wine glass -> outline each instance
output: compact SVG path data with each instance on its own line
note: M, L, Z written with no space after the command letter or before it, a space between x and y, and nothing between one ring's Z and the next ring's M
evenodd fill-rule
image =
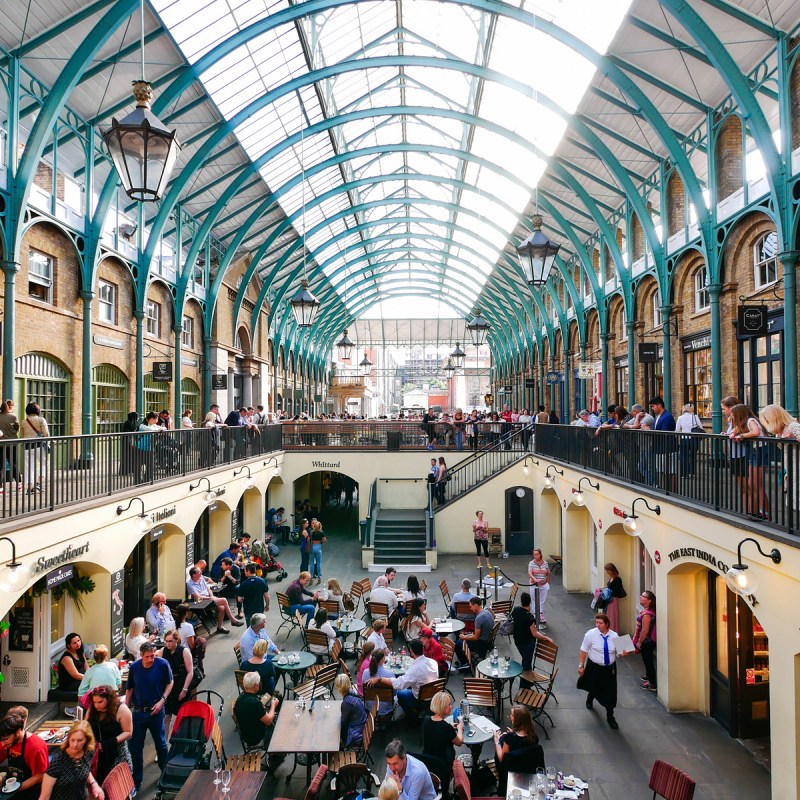
M226 793L230 791L229 786L232 776L232 772L229 768L222 771L222 781L223 787L222 792Z
M553 766L547 766L546 769L546 774L548 781L556 781L557 769Z
M214 767L215 778L213 782L214 785L218 785L221 783L220 774L222 770L222 764L221 759L217 758L215 762Z
M302 704L301 700L297 699L295 703L295 710L294 715L297 719L301 716Z

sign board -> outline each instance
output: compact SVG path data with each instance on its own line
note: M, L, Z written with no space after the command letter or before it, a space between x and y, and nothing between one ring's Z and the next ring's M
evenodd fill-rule
M186 568L192 567L194 563L194 546L195 536L194 531L190 531L185 538Z
M171 382L173 379L173 365L171 361L165 361L161 362L153 362L153 382Z
M535 389L536 387L536 380L533 378L525 378L525 388L528 389Z
M165 532L165 528L162 526L157 526L152 528L149 535L150 542L155 541L163 536Z
M46 587L48 591L62 583L72 579L74 576L74 565L68 565L66 566L60 567L48 573L46 577Z
M234 542L238 534L239 520L239 506L233 509L231 517L231 537Z
M638 346L639 361L642 363L655 363L659 361L658 342L641 342Z
M593 379L595 372L595 366L593 362L579 362L578 367L578 379Z
M769 332L769 328L767 316L769 308L765 305L738 305L737 322L737 333L741 336L766 336Z
M124 570L120 570L112 573L111 588L111 634L110 639L112 656L122 652L124 645Z
M226 372L221 374L212 374L211 379L212 391L226 391L228 387L228 377Z
M546 373L546 383L549 385L555 385L563 381L563 374L560 372L551 371Z
M505 394L511 394L513 391L513 386L508 384L503 386L503 390Z
M10 611L9 616L9 651L33 652L34 648L34 608L31 606L18 606Z
M494 402L494 397L492 393L488 393L484 395L484 402L486 406L492 406Z
M322 394L314 394L313 397L314 402L322 402L323 398Z

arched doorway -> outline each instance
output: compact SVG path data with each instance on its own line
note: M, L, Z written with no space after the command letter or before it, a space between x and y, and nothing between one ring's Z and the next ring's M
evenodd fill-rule
M358 535L359 506L362 499L360 492L359 482L347 474L332 470L318 470L296 478L293 484L293 512L296 524L309 513L321 520L327 535ZM305 512L301 506L308 500Z

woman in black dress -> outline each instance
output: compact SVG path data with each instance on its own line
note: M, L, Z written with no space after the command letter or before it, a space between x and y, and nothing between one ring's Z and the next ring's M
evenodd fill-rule
M65 637L66 650L58 663L58 683L57 690L61 692L74 693L76 698L79 687L88 667L81 638L79 634L72 632Z
M98 686L91 691L91 701L87 714L87 720L91 727L97 745L100 749L95 777L101 785L109 773L117 764L125 762L132 770L132 763L127 741L132 736L133 726L132 712L126 704L120 703L120 699L115 689L110 686Z
M104 794L100 784L91 774L91 766L95 744L94 738L89 723L85 721L77 721L72 726L64 742L51 761L43 777L40 800L86 800L87 789L96 800L103 800Z
M514 754L519 753L524 759L526 767L532 767L524 771L534 772L536 768L540 767L544 768L544 757L538 742L530 712L525 706L515 705L510 712L510 729L501 734L499 729L494 733L496 756L499 772L498 790L505 796L510 759ZM536 752L529 748L537 748Z
M190 650L180 643L180 636L174 629L165 634L165 647L162 652L162 656L169 663L173 676L173 688L165 703L165 719L164 723L165 737L169 740L172 716L176 714L180 707L190 696L189 689L194 673L193 663Z
M459 719L457 726L447 722L445 718L452 714L452 696L446 692L439 692L431 699L431 709L433 716L423 718L422 733L423 747L422 752L425 756L440 759L449 771L440 776L443 788L448 786L452 775L452 765L455 758L455 746L463 744L463 720Z

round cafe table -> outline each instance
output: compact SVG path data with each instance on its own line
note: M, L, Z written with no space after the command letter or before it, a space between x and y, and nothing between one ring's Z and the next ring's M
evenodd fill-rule
M337 636L343 640L343 653L356 655L356 643L353 644L352 649L348 649L347 644L348 637L352 634L357 634L366 628L366 623L363 619L357 618L350 619L344 618L339 618L331 623L336 631ZM338 624L341 619L341 625Z
M385 661L386 668L388 669L397 677L404 675L408 670L413 662L413 658L409 656L392 655Z
M472 762L471 773L478 766L481 753L484 744L494 738L494 734L493 730L485 732L471 721L464 724L463 741L463 745L469 748L472 758ZM450 724L454 724L453 716L451 715L444 720Z
M503 684L507 681L509 685L508 696L509 700L511 699L513 680L521 674L523 670L521 663L514 661L510 661L508 667L504 667L506 661L501 659L497 664L492 664L490 658L486 658L478 663L477 670L483 676L489 678L495 682L497 686L500 719L502 720L503 716L503 706L505 696L503 692Z
M287 689L286 678L287 674L291 677L293 686L299 684L302 680L302 676L306 669L316 663L316 655L305 651L293 651L291 652L284 652L272 660L273 667L280 673L283 679L284 693ZM290 656L299 658L297 663L290 664L288 661ZM280 662L286 658L285 664Z
M437 634L445 636L452 634L456 636L465 628L465 622L458 619L447 619L441 622L434 622L432 627ZM445 628L445 630L440 630L440 626Z

